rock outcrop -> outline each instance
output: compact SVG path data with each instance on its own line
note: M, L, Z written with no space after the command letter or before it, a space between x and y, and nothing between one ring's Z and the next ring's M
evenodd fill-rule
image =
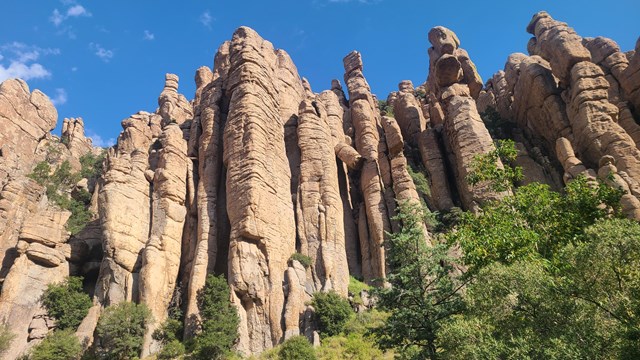
M179 77L168 73L155 112L140 111L124 120L117 144L107 150L103 173L76 181L62 189L47 189L46 177L65 162L74 172L81 169L80 157L99 153L86 136L83 118L63 119L61 137L50 134L56 126L57 112L46 96L37 90L31 92L23 80L8 80L0 84L0 278L0 317L16 336L6 356L13 360L42 340L56 325L38 300L49 284L61 282L69 275L84 276L84 287L95 303L76 332L85 347L92 346L95 327L104 308L127 300L146 304L154 317L146 332L141 356L153 356L162 346L151 335L172 314L183 314L184 335L188 340L199 332L198 294L209 274L224 275L230 287L230 299L240 318L236 350L247 355L263 352L294 336L303 335L316 345L320 341L310 302L315 292L334 291L347 298L350 275L375 286L385 286L388 270L385 247L390 233L400 231L399 204L407 203L443 214L461 209L477 213L488 202L510 194L496 191L487 182L471 185L468 180L478 156L495 151L494 140L513 139L518 154L513 165L496 161L494 166L521 166L525 177L519 185L540 181L556 189L581 176L624 190L622 209L629 218L640 220L640 48L626 54L612 39L582 37L543 11L535 15L526 30L535 36L528 44L529 54L511 54L503 67L484 86L474 65L455 33L441 26L429 31L429 71L426 83L416 86L406 80L380 104L365 78L362 55L354 50L343 59L345 90L337 79L323 92L300 76L292 58L245 26L219 47L212 65L196 69L193 101L178 92ZM55 202L61 196L82 199L88 218L80 231L68 226L78 218ZM429 247L436 241L426 223L421 229Z

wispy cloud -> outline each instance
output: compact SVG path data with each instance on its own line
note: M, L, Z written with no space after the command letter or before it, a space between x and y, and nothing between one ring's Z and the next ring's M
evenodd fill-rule
M75 2L71 2L67 1L62 3L65 5L72 5L65 10L67 11L61 11L57 8L53 10L52 14L48 19L58 28L63 22L69 18L78 17L90 17L93 15L86 8Z
M109 138L105 139L90 129L86 129L86 136L92 139L93 146L102 147L110 147L114 145L116 141L115 138Z
M81 5L75 5L67 9L67 17L91 17L92 15L88 10Z
M66 91L62 88L56 88L55 91L55 95L51 100L53 104L53 105L58 106L65 104L67 102L68 98Z
M199 18L200 23L204 26L210 29L211 29L211 26L214 19L211 15L209 10L207 10L201 14Z
M43 48L18 42L12 42L0 46L0 52L4 53L0 55L0 61L5 60L9 61L8 65L0 63L0 82L10 78L20 78L24 80L50 78L52 73L41 64L36 62L43 55L59 55L61 50L54 48Z
M144 40L148 40L150 41L155 39L155 35L148 30L146 30L145 29L143 38Z
M105 62L109 62L114 56L114 54L113 50L110 50L103 47L99 44L95 43L91 43L90 42L89 47L94 53L98 57Z
M0 66L0 82L12 78L19 78L25 80L47 78L51 76L50 72L40 64L37 63L28 65L23 63L12 62L9 66L5 68L1 63Z

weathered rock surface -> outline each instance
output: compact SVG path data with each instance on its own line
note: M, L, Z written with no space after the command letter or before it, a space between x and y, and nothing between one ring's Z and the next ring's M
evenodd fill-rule
M102 176L82 180L57 195L92 193L86 209L94 213L83 230L72 236L65 226L71 214L56 207L42 186L26 176L43 159L54 167L68 160L73 170L80 170L80 156L96 151L84 133L85 122L80 118L64 119L61 138L51 135L58 113L45 95L16 79L0 84L0 241L1 267L0 319L5 319L16 336L8 355L12 360L43 339L56 325L37 301L48 284L62 281L69 275L83 275L94 305L76 333L85 347L91 345L101 309L125 300L146 303L155 321L148 327L141 356L151 355L161 348L150 336L173 309L183 311L186 339L198 332L197 294L209 274L226 275L231 289L230 299L240 315L238 350L246 355L259 353L301 333L316 345L320 341L310 302L314 292L335 290L346 298L349 276L361 277L373 285L383 285L387 269L384 244L389 232L398 231L401 225L395 218L398 203L407 202L445 213L457 207L478 212L484 203L508 195L493 191L485 182L472 186L466 181L476 156L493 151L495 139L514 139L518 153L514 164L523 167L524 183L545 182L555 189L581 175L625 190L621 206L628 217L640 220L640 89L640 40L634 52L623 52L614 41L604 38L582 38L570 28L542 11L534 16L527 30L535 36L528 45L529 55L514 53L484 87L475 66L454 32L441 26L429 31L429 74L426 82L416 87L406 79L387 98L384 117L364 76L362 57L356 50L343 58L345 88L335 79L328 90L314 92L311 84L300 76L292 58L248 28L241 27L217 50L212 67L202 66L195 73L195 93L192 102L178 92L178 76L168 73L154 113L141 111L122 121L123 130L115 146L108 150ZM290 257L298 251L312 259L308 268ZM422 227L427 242L432 242L427 227Z
M79 158L84 155L92 151L92 143L91 139L85 137L85 133L84 122L82 118L66 118L63 120L61 142L65 144L75 158Z
M272 45L249 28L243 27L235 31L230 48L230 66L227 87L230 98L230 108L224 132L224 163L227 169L227 197L235 199L227 207L231 230L229 242L229 267L228 272L232 301L238 309L241 321L239 350L243 352L259 352L280 342L284 334L281 323L285 300L282 286L288 258L295 252L295 229L294 212L290 189L291 173L285 149L284 123L279 111L276 77L277 57Z
M386 238L386 233L391 230L388 208L388 204L385 199L385 182L383 178L384 166L385 162L387 173L389 170L388 161L384 153L380 153L382 143L380 138L381 126L378 112L368 84L362 74L363 66L360 53L354 51L344 58L345 78L349 92L350 117L355 131L355 139L356 149L364 159L360 181L361 189L368 228L368 237L361 236L362 262L362 272L365 281L369 282L375 279L383 279L386 273L385 254L383 244Z

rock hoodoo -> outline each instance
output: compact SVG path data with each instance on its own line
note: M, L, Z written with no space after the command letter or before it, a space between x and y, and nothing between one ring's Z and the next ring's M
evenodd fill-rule
M454 31L438 26L429 31L428 79L417 87L409 80L400 81L397 91L377 100L365 77L364 56L355 50L344 57L344 86L334 79L327 90L316 93L306 79L301 78L291 57L249 28L241 27L216 52L212 67L203 66L195 71L196 90L192 101L179 92L179 77L167 73L155 112L140 111L123 120L120 136L98 161L103 169L93 175L84 175L56 190L44 181L60 167L82 173L87 159L102 154L85 135L85 121L81 118L63 119L61 137L51 135L58 115L50 100L38 90L31 92L23 80L8 80L0 84L0 251L2 255L0 317L16 335L7 356L13 360L39 342L56 326L38 300L49 284L60 282L70 275L84 276L84 289L93 297L93 306L76 334L89 347L102 309L124 301L145 303L155 319L148 328L141 357L158 352L161 345L151 336L173 309L181 310L187 339L198 331L198 291L204 286L207 274L225 275L231 290L230 299L240 317L238 351L246 354L259 353L299 334L318 340L309 302L315 292L335 291L346 298L350 275L381 287L389 270L384 248L390 233L399 230L398 205L405 202L443 213L459 208L478 213L482 205L510 194L493 190L486 181L472 186L467 180L477 156L496 150L495 140L514 139L518 153L515 165L523 167L524 183L538 181L557 189L581 175L625 190L621 205L628 216L640 221L640 40L634 52L624 53L612 39L582 38L566 24L540 11L526 28L533 36L528 45L528 54L511 54L503 67L484 84ZM83 203L83 226L74 229L78 214L55 201L63 196ZM425 224L423 231L429 245L436 241ZM495 167L512 166L496 160Z

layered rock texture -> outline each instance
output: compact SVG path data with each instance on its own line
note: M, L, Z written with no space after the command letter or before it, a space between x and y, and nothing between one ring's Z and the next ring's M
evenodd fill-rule
M495 140L514 139L518 153L515 164L494 163L495 167L522 166L525 183L538 181L557 189L579 176L602 180L625 191L621 205L629 217L640 220L640 54L623 52L610 38L582 38L569 27L543 11L535 15L526 30L534 36L528 44L529 54L511 54L504 67L484 84L454 31L441 27L430 29L428 79L418 87L406 80L380 102L367 83L363 56L355 50L344 57L344 86L336 79L318 94L299 73L290 56L244 26L218 48L212 67L203 66L195 72L196 91L192 100L179 93L179 77L167 73L155 112L141 111L125 119L116 145L106 150L102 173L71 185L68 196L87 191L89 219L81 232L70 232L70 212L59 207L43 185L28 176L43 160L54 169L66 162L77 172L86 156L100 153L85 135L83 118L63 119L61 137L52 136L58 116L48 97L19 80L8 80L0 85L0 277L0 317L16 336L7 355L11 360L26 352L56 326L38 301L48 284L61 282L69 275L85 276L85 288L95 303L76 334L88 347L103 308L125 301L146 303L155 321L148 327L141 356L157 353L161 345L150 336L173 310L182 310L187 339L198 331L197 294L208 274L222 274L229 280L230 298L240 317L238 351L247 354L262 352L300 333L317 342L310 301L315 292L335 291L346 298L350 275L383 287L388 270L385 251L387 237L402 226L396 219L399 204L423 205L442 214L457 208L478 213L484 204L508 195L509 191L497 192L487 183L469 184L477 156L495 151ZM428 245L435 241L425 224L422 232ZM296 252L311 260L307 268L296 258Z

